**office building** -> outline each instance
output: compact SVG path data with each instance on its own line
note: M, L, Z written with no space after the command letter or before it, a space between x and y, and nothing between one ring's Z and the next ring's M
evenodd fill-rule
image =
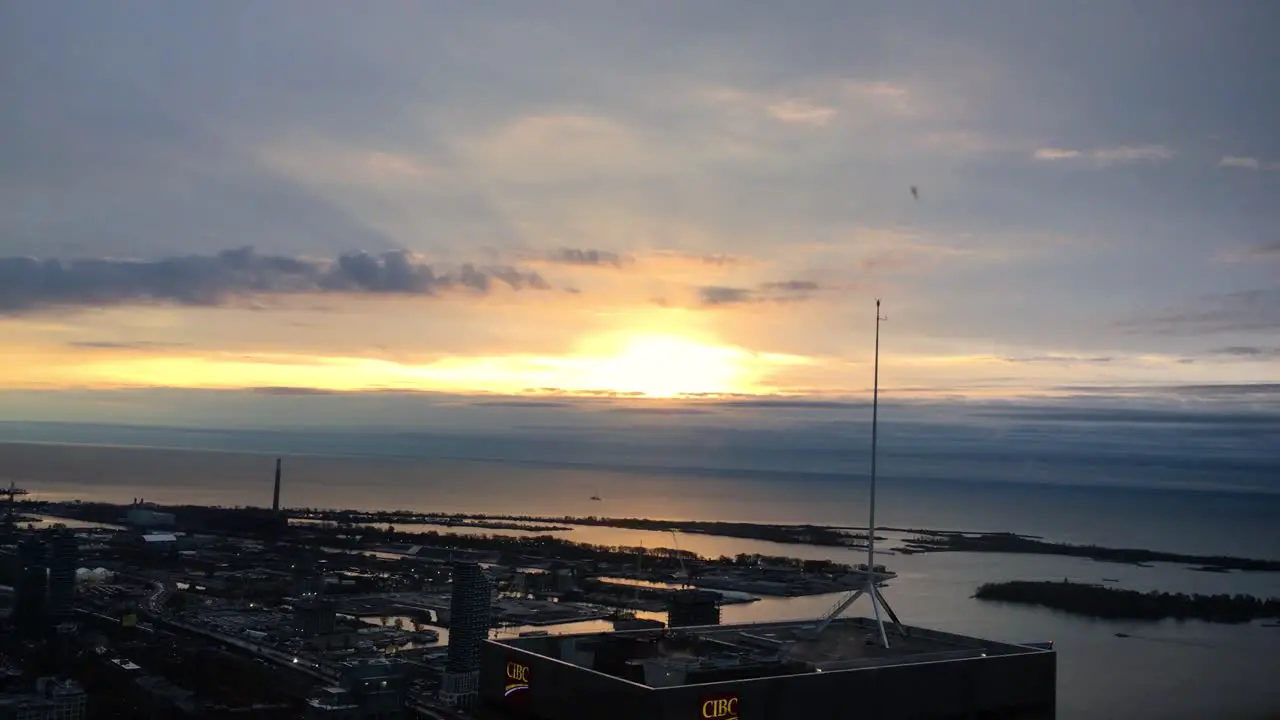
M156 510L143 505L137 500L126 513L126 521L130 526L143 529L152 528L172 528L176 523L175 517L172 513Z
M712 625L719 625L721 617L719 594L711 591L694 589L674 591L668 598L668 626L672 628Z
M326 598L314 596L309 596L296 600L293 609L293 620L295 633L300 637L311 638L319 636L330 635L334 633L336 622L336 605L333 601Z
M327 720L397 720L408 717L408 664L398 659L376 659L343 662L339 668L339 682L337 686L325 688L315 697L308 700L306 718L323 718Z
M295 597L304 598L324 595L326 590L327 580L316 559L309 553L305 553L296 559L293 565L293 593Z
M447 704L460 707L469 707L476 695L482 643L487 639L491 625L493 586L478 563L467 561L453 563L452 594L450 612L450 635L446 667L441 686L441 699Z
M48 590L47 617L50 622L56 623L71 620L74 614L76 575L79 558L79 549L77 537L71 529L59 528L48 532Z
M13 616L14 623L21 635L32 636L41 634L45 628L48 582L48 572L46 566L46 548L39 536L29 535L19 542L15 558L16 570L15 598Z
M796 718L900 720L926 718L938 720L1047 720L1055 717L1056 657L1052 650L990 641L905 626L906 636L892 635L889 649L880 645L873 619L836 619L819 635L811 621L558 636L520 637L484 641L478 703L487 717L557 720L652 720L693 718L707 720L789 720Z
M8 692L0 696L0 720L84 720L87 711L86 696L82 688L74 681L45 677L37 680L34 692L17 694Z

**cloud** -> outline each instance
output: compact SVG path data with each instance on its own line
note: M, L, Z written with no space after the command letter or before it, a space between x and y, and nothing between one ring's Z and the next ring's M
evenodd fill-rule
M245 247L209 255L191 255L152 260L80 259L68 261L22 257L0 258L0 310L12 313L55 307L99 307L156 302L198 306L214 306L258 296L319 293L433 295L456 289L488 294L495 279L515 289L547 289L550 285L539 275L509 267L479 268L469 263L453 270L439 270L405 251L396 251L375 255L359 252L345 254L332 261L257 253L253 248Z
M573 407L570 403L564 402L513 399L509 400L478 401L465 403L471 407L488 407L510 409L560 409Z
M1275 259L1280 261L1280 242L1275 242L1255 245L1226 251L1219 254L1216 259L1220 262L1229 263L1248 263Z
M119 342L114 341L74 341L66 344L74 348L116 350L140 350L185 347L187 343L175 342L145 341Z
M768 106L768 113L775 118L786 123L819 126L826 126L838 113L834 108L818 105L804 99L787 99Z
M787 281L768 282L760 285L761 290L767 292L791 292L791 293L815 291L819 288L818 283L811 281L789 280Z
M1229 346L1213 350L1212 354L1252 360L1255 359L1265 359L1280 358L1280 346L1265 347L1253 346Z
M1086 151L1075 149L1056 148L1048 147L1035 150L1032 156L1034 160L1049 161L1070 161L1085 160L1098 167L1103 167L1113 165L1146 162L1161 162L1172 158L1175 154L1173 150L1163 145L1150 144L1107 147Z
M291 138L282 144L265 146L258 151L258 157L266 167L283 175L310 184L329 186L391 188L438 178L437 171L414 156L373 149L356 148L325 140Z
M561 248L546 254L542 260L548 263L578 266L619 268L631 261L630 257L623 256L614 252L590 249Z
M659 249L646 254L642 259L646 264L655 264L673 267L729 269L759 263L758 259L747 255L717 254L707 254L693 253L675 250Z
M703 415L710 414L710 411L703 409L691 407L648 407L632 406L630 407L620 407L610 408L604 411L610 413L617 414L650 415L668 416L673 415Z
M1121 146L1096 150L1091 153L1091 157L1098 162L1104 164L1110 164L1140 162L1153 162L1166 160L1172 158L1175 153L1170 149L1161 145L1141 145L1139 146Z
M1280 330L1280 286L1214 295L1201 298L1200 308L1174 311L1119 322L1120 327L1132 333L1177 336L1205 335L1232 332L1271 332Z
M1262 167L1258 158L1226 155L1222 157L1217 164L1217 167L1224 168L1233 168L1254 170L1258 170Z
M698 294L701 304L705 306L720 306L766 302L784 302L808 299L810 293L820 289L819 283L810 281L794 280L761 283L753 289L737 287L717 286L703 286L698 289Z
M1021 364L1097 364L1114 362L1115 358L1108 356L1085 356L1063 355L1041 355L1039 356L1010 356L998 358L1003 362Z
M1247 424L1280 427L1280 415L1271 413L1207 412L1200 410L1179 410L1114 407L1097 408L1057 406L1010 406L999 408L983 408L972 413L977 416L1055 422L1109 423L1146 423L1167 424L1180 423L1202 425L1218 424L1231 425ZM1236 385L1217 386L1170 386L1159 389L1170 392L1219 393L1234 394L1238 392L1272 392L1280 386Z
M603 178L680 172L699 161L685 150L707 152L708 148L672 148L630 123L603 115L577 114L538 114L517 116L496 128L453 141L453 150L468 175L508 186L513 183L545 184L586 177L596 184Z
M1005 144L973 125L973 83L967 86L968 95L956 93L950 84L913 77L909 83L898 80L831 75L789 80L778 79L748 85L711 87L698 92L702 102L720 114L720 133L758 142L757 151L762 147L787 148L788 157L797 152L814 152L827 159L834 153L879 153L891 147L898 155L907 150L929 153L966 154L1004 149ZM788 146L798 136L778 132L778 126L820 128L856 133L857 141L852 143L843 137L837 147L824 142L838 136L817 133Z
M736 304L754 301L754 295L750 289L719 286L705 286L698 289L702 304L711 306Z
M761 399L748 399L718 400L713 404L734 408L766 408L789 409L827 410L841 410L864 409L869 407L869 403L832 400L786 399L763 398Z
M336 394L341 391L330 390L319 388L284 386L260 386L245 389L254 394L272 396L319 396Z
M1039 160L1054 160L1073 159L1081 156L1081 152L1077 150L1052 148L1043 148L1035 150L1033 158Z

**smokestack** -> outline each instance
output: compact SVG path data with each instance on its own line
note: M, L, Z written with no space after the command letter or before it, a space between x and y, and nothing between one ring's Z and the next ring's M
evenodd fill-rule
M280 509L281 468L281 459L277 458L274 483L273 505L272 507L273 511L278 513Z

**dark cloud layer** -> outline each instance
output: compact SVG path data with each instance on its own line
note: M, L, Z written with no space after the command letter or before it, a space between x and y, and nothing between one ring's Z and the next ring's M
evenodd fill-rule
M1005 362L1019 364L1099 364L1113 362L1114 358L1106 356L1007 356L999 358Z
M1215 295L1203 298L1199 308L1175 311L1121 323L1121 327L1132 333L1175 336L1190 336L1237 332L1267 332L1280 331L1280 286Z
M1219 355L1247 359L1260 359L1275 358L1280 359L1280 346L1269 347L1249 346L1227 346L1229 347L1220 348L1213 351L1214 355Z
M699 289L699 296L703 305L724 305L748 302L754 299L752 291L744 288L739 288L719 286L704 286Z
M250 388L249 391L255 394L271 396L310 396L331 395L336 394L340 391L313 388L286 386L262 386L258 387Z
M787 280L763 283L753 288L747 288L720 286L703 286L698 289L698 296L703 306L720 306L749 303L770 302L785 302L809 299L811 293L818 290L819 286L816 282L799 280Z
M1280 396L1280 383L1260 382L1252 383L1192 384L1170 385L1112 385L1108 386L1064 385L1055 387L1055 391L1078 394L1076 399L1087 397L1122 397L1126 395L1139 395L1180 399L1202 399L1250 402L1275 396Z
M591 249L561 248L546 255L545 260L552 263L579 266L620 268L631 259L613 252Z
M21 257L0 258L0 312L14 313L56 307L100 307L152 302L213 307L240 298L264 295L324 293L434 295L451 290L489 293L495 280L515 289L548 289L548 283L537 274L508 267L478 267L468 264L452 270L439 270L402 250L375 255L362 252L343 254L335 260L316 260L258 253L248 246L211 255L191 255L153 260L84 259L67 261Z

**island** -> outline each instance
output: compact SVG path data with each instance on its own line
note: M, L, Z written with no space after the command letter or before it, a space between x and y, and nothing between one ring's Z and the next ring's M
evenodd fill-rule
M1204 595L1152 591L1146 593L1086 583L1064 581L1015 581L983 584L973 596L980 600L1039 606L1097 619L1158 621L1163 619L1196 620L1216 623L1241 624L1261 619L1280 619L1280 598L1263 599L1248 595Z
M677 532L769 541L778 543L863 548L868 536L864 529L847 528L810 524L789 524L603 517L590 516L580 517L571 516L555 517L451 513L425 513L406 511L382 511L372 512L336 509L299 508L287 510L290 519L357 525L389 525L426 524L448 526L464 526L527 531L568 531L572 526L613 528L662 532ZM878 542L887 538L877 537Z
M897 551L902 554L937 552L972 552L1053 555L1085 558L1106 562L1141 565L1157 562L1191 565L1198 571L1221 572L1234 570L1280 572L1280 561L1222 556L1191 555L1142 549L1120 548L1047 542L1041 539L1010 533L987 533L971 534L917 530L918 534L905 541Z

